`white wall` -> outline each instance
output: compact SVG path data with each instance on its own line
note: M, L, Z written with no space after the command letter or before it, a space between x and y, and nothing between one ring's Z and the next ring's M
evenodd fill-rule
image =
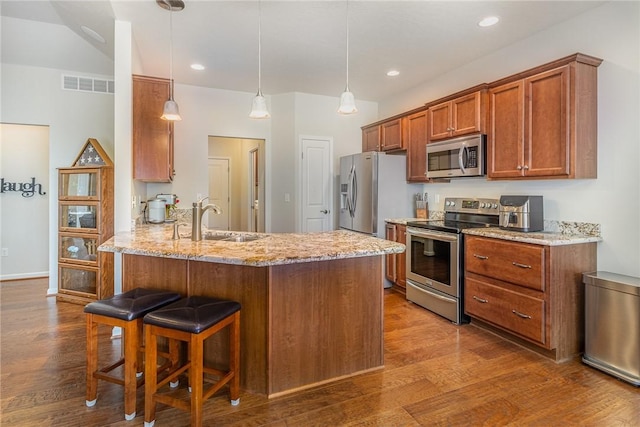
M601 224L603 242L598 244L598 269L640 277L640 139L640 2L609 2L561 24L557 25L404 93L380 103L381 117L388 117L446 95L483 82L489 82L577 52L599 57L605 60L598 69L598 178L594 180L554 180L489 182L474 180L461 180L446 184L431 184L423 186L426 192L442 195L441 202L434 209L443 210L443 196L460 196L496 197L502 194L540 194L544 196L544 219L596 223Z
M49 244L48 261L50 273L49 280L49 293L57 292L57 225L58 218L57 167L70 167L89 137L97 139L113 160L113 140L114 104L113 95L64 90L61 89L61 75L65 73L77 75L77 72L2 63L1 76L1 111L0 122L7 123L49 125L49 148L48 181L47 186L50 190L48 211L49 225ZM22 223L15 226L26 228L31 226L26 216ZM88 76L111 80L111 76Z
M49 128L45 126L37 126L6 124L0 124L0 175L4 180L3 191L0 195L0 246L9 252L0 258L0 280L7 280L34 277L48 277L49 228L48 219L49 198L52 190L49 184ZM22 182L28 184L27 192L18 191ZM54 193L57 186L54 181Z
M295 190L292 194L292 203L294 207L295 222L297 231L301 229L299 208L300 186L302 179L300 175L300 154L299 140L301 135L310 136L333 137L333 207L332 211L334 228L339 228L339 193L338 189L339 177L339 158L345 155L362 152L362 139L361 126L377 121L378 109L378 103L356 100L358 113L349 115L343 115L336 113L340 98L315 95L295 93L295 125L294 142L296 158L295 159L295 175L288 177ZM291 173L294 170L288 169Z

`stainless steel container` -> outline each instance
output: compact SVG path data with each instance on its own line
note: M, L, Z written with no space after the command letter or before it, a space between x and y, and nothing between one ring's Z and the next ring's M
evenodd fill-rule
M583 282L585 286L585 351L582 359L584 363L624 380L636 386L640 386L640 278L622 275L603 271L583 274Z
M166 218L165 208L166 204L164 200L160 199L152 199L147 202L148 206L148 222L153 223L164 223Z

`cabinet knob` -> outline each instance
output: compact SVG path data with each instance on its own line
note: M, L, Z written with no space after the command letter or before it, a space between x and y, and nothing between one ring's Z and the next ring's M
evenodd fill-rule
M529 169L528 165L524 165L523 168L524 170L528 170Z
M522 170L522 166L520 165L519 165L515 168L518 170Z

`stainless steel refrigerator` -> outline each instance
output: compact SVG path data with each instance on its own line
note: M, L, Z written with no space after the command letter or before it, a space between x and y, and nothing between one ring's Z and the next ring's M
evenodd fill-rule
M340 228L385 238L385 219L396 218L410 218L414 217L413 195L422 192L422 184L410 184L406 182L406 155L388 155L381 152L366 152L340 157Z

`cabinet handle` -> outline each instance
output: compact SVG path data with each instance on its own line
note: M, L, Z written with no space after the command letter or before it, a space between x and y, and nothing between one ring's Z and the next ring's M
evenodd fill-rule
M512 262L513 265L521 268L530 269L532 268L531 265L527 265L515 262Z
M473 294L473 299L481 303L488 303L488 300L480 298L474 295Z
M521 318L527 319L531 319L531 316L529 315L524 314L519 312L515 310L512 310L512 313L516 315Z
M477 254L473 254L473 256L479 259L483 260L487 260L488 258L488 256L479 255Z

